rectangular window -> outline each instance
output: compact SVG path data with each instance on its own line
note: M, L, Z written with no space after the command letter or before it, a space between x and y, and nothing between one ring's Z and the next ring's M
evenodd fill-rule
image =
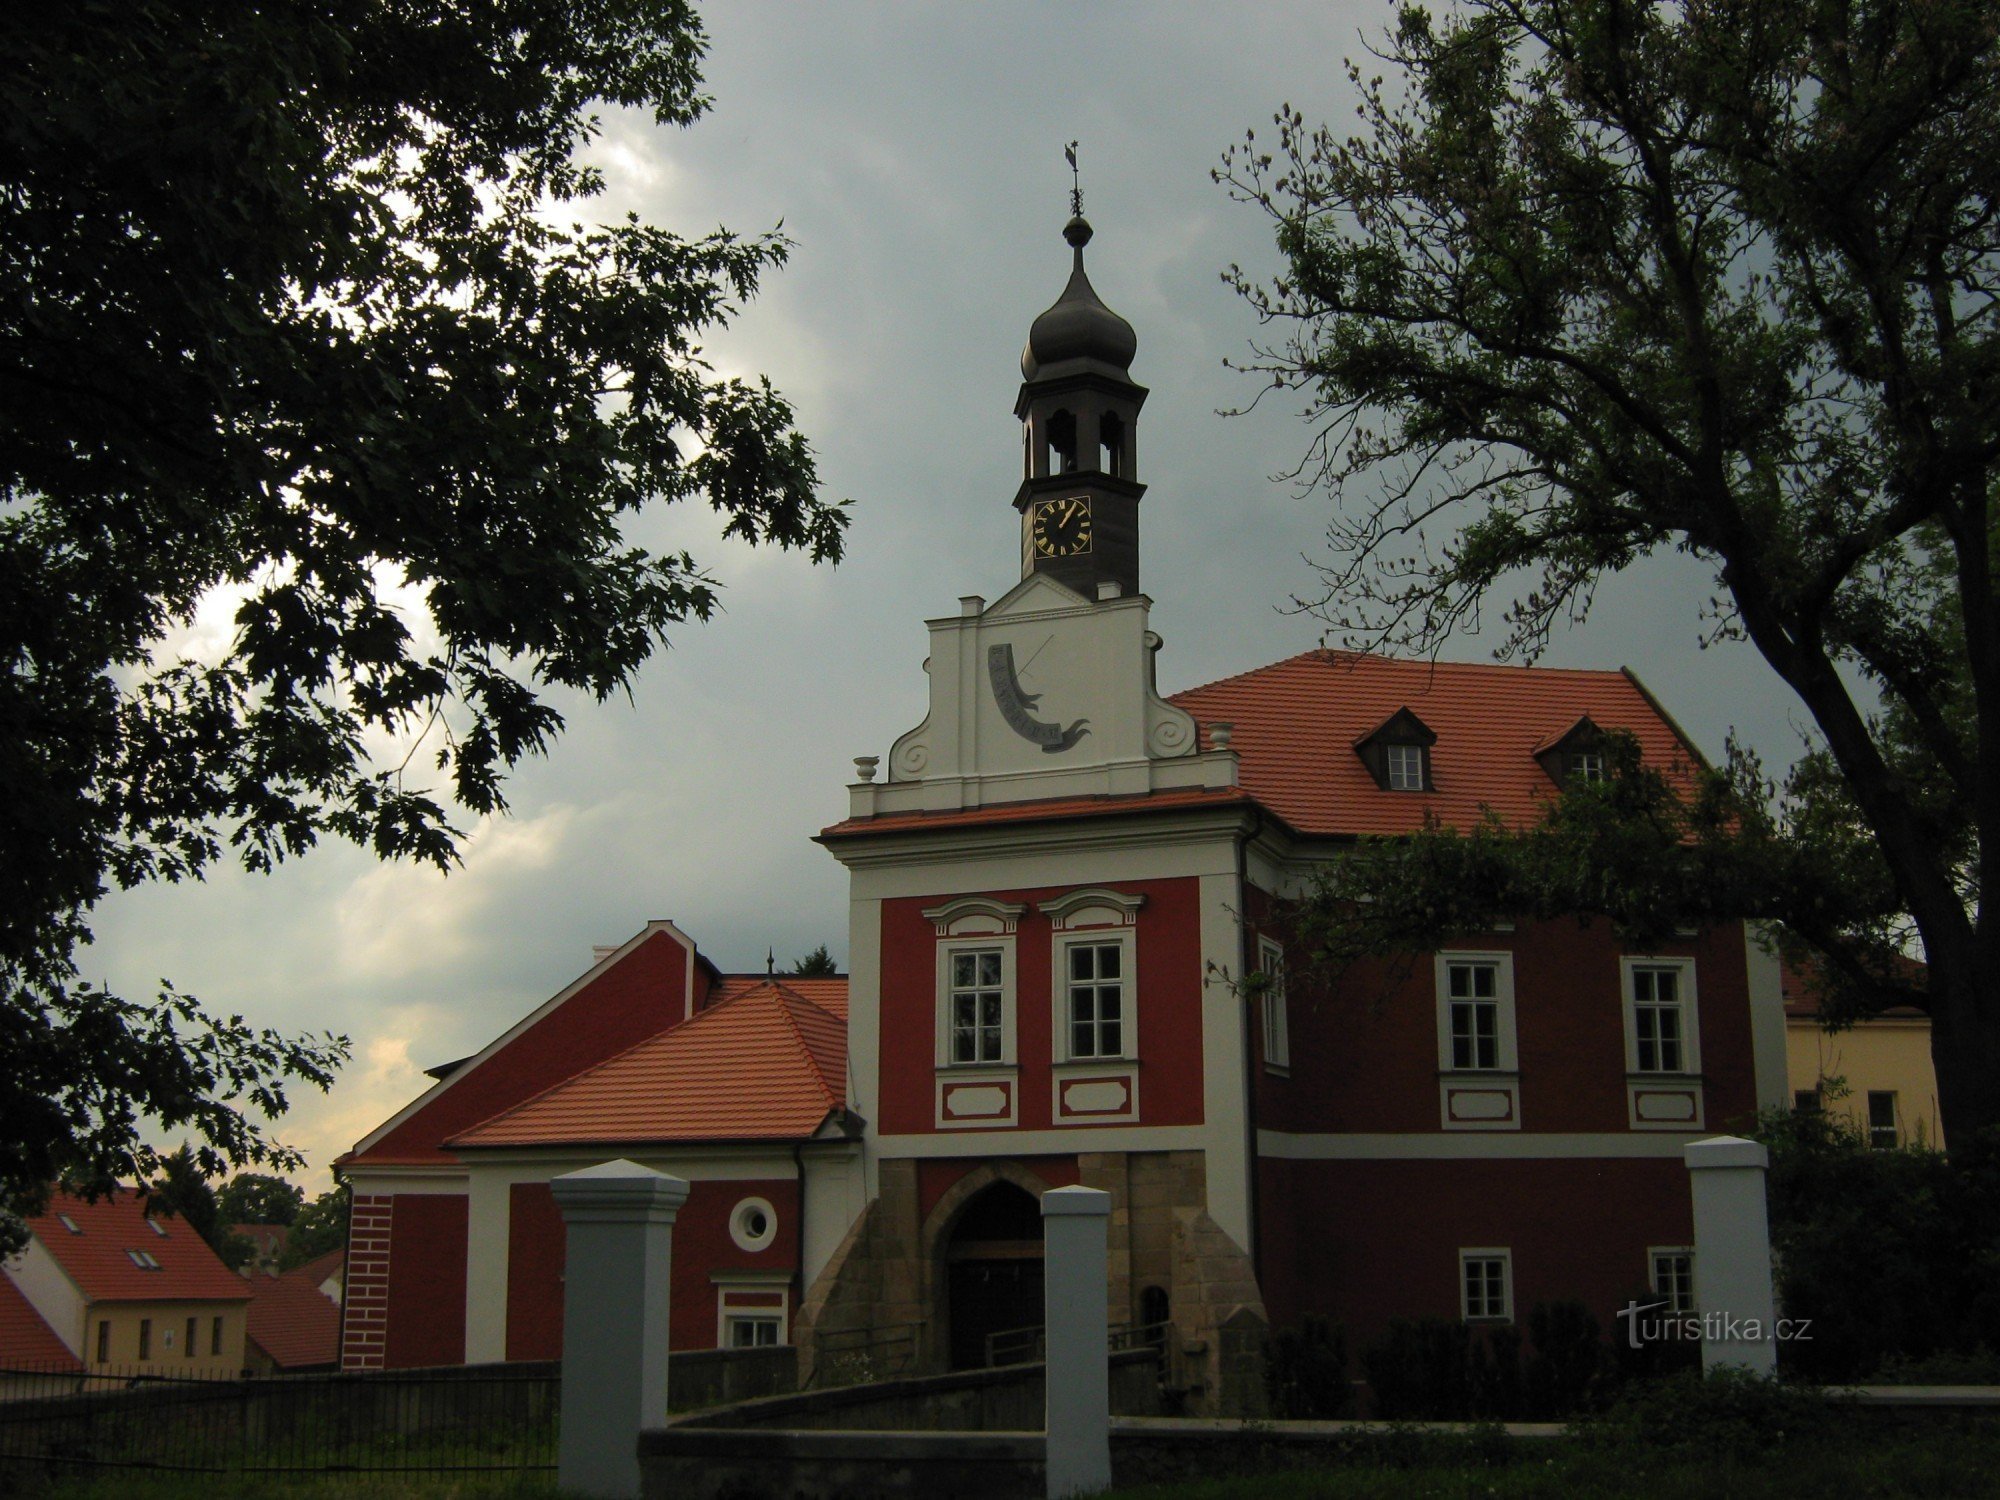
M1073 943L1066 946L1067 1017L1069 1029L1069 1054L1072 1059L1115 1058L1124 1057L1125 992L1121 942L1102 943Z
M1598 783L1604 781L1606 776L1604 757L1601 751L1575 751L1569 757L1569 776L1572 781L1580 783Z
M138 1358L143 1361L151 1358L151 1337L152 1325L150 1319L143 1318L139 1321L138 1342Z
M949 956L950 982L948 1003L950 1022L950 1061L955 1064L997 1063L1003 1059L1004 1014L1003 997L1003 952L999 949L954 950Z
M1388 789L1398 791L1423 791L1425 787L1424 764L1425 747L1412 744L1390 744L1385 747L1385 761Z
M1259 966L1267 980L1261 999L1265 1066L1274 1070L1287 1070L1289 1065L1288 1015L1283 952L1278 944L1267 939L1259 943Z
M1891 1150L1899 1145L1896 1111L1897 1094L1893 1091L1870 1091L1867 1095L1869 1142L1874 1149Z
M1684 1033L1678 969L1670 968L1638 967L1632 971L1634 1016L1637 1047L1637 1071L1678 1073L1684 1070Z
M110 1325L108 1321L99 1321L97 1332L96 1359L99 1364L107 1363L109 1359Z
M779 1343L780 1321L777 1316L755 1316L736 1314L727 1317L725 1326L726 1346L732 1348L774 1347Z
M1822 1113L1821 1093L1818 1089L1794 1091L1794 1112L1802 1115Z
M1699 1071L1695 970L1692 959L1627 957L1621 961L1624 991L1628 1073L1689 1075Z
M1692 1276L1693 1251L1684 1247L1654 1248L1648 1252L1650 1269L1649 1282L1654 1295L1666 1304L1664 1311L1680 1315L1694 1310L1694 1286Z
M1490 1070L1499 1068L1498 964L1481 961L1454 961L1447 964L1452 1069L1463 1071Z
M224 1321L221 1316L216 1316L212 1319L211 1330L211 1355L220 1356L223 1352L223 1327Z
M1511 1319L1511 1254L1507 1249L1462 1249L1460 1253L1461 1270L1462 1315L1465 1320L1505 1321Z
M197 1357L199 1352L198 1327L198 1321L196 1317L191 1316L186 1319L185 1330L185 1341L184 1346L187 1357L192 1358Z

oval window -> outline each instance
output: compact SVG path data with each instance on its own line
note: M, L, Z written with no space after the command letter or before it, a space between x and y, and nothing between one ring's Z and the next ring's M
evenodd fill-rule
M769 1246L775 1236L776 1224L775 1210L769 1202L760 1198L746 1198L738 1203L732 1213L730 1221L730 1232L736 1244L746 1251L759 1251Z

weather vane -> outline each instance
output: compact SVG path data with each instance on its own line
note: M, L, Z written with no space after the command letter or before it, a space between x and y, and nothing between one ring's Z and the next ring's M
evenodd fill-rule
M1083 199L1080 187L1080 174L1078 168L1077 148L1079 143L1073 139L1065 148L1064 154L1073 176L1073 185L1071 197L1072 216L1081 217L1083 213Z

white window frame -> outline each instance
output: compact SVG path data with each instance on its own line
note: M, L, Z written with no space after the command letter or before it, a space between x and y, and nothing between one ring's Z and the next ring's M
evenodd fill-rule
M720 1348L729 1349L776 1347L784 1345L785 1320L782 1311L776 1309L767 1312L747 1310L730 1311L723 1314ZM770 1328L773 1334L768 1342L753 1339L749 1342L740 1343L735 1340L735 1331L739 1328Z
M734 1207L729 1218L729 1233L737 1247L747 1252L755 1253L766 1249L775 1241L778 1224L777 1213L768 1199L754 1196L742 1199ZM754 1230L753 1221L756 1215L762 1215L763 1229L761 1235Z
M1510 1248L1505 1247L1468 1247L1459 1249L1458 1264L1458 1281L1462 1320L1469 1323L1504 1324L1513 1322L1515 1302ZM1499 1312L1484 1310L1475 1313L1472 1307L1467 1274L1469 1265L1475 1261L1498 1261L1502 1270L1500 1275L1502 1307Z
M1505 951L1446 950L1436 954L1435 979L1439 1072L1462 1076L1508 1075L1519 1071L1516 1039L1513 953ZM1486 964L1495 967L1495 1064L1491 1067L1460 1067L1454 1058L1449 975L1453 964Z
M1391 791L1424 791L1427 784L1427 750L1423 745L1405 741L1390 741L1383 746L1383 769L1385 788ZM1414 781L1408 780L1408 773L1414 768Z
M1259 968L1268 980L1261 994L1264 1064L1266 1071L1287 1076L1290 1070L1288 1011L1283 947L1273 939L1260 937L1258 947Z
M793 1300L790 1292L791 1272L715 1271L710 1278L716 1289L716 1348L721 1349L736 1347L730 1343L732 1325L738 1322L768 1321L776 1324L776 1344L789 1344ZM733 1305L732 1297L746 1295L777 1295L777 1305Z
M1095 1064L1136 1060L1138 1056L1138 978L1136 960L1136 929L1128 925L1071 928L1057 931L1052 938L1051 990L1054 1062ZM1078 1055L1073 1049L1070 985L1070 951L1078 947L1114 947L1120 950L1119 971L1120 1000L1119 1051Z
M1863 1098L1866 1129L1870 1148L1876 1150L1894 1150L1900 1147L1903 1139L1900 1118L1900 1098L1897 1090L1865 1090ZM1877 1125L1874 1116L1875 1100L1885 1097L1889 1103L1890 1119L1888 1125ZM1887 1140L1879 1138L1881 1132L1887 1132Z
M1654 1296L1663 1299L1665 1312L1678 1315L1695 1311L1694 1274L1694 1248L1690 1246L1654 1246L1647 1249L1648 1284ZM1665 1284L1659 1262L1670 1257L1686 1259L1685 1295L1679 1287Z
M1014 1066L1016 1058L1016 963L1015 938L1010 934L978 934L944 938L937 945L936 992L936 1066L941 1070L955 1071ZM952 982L954 957L962 953L998 951L1001 961L1000 993L1001 997L1000 1054L997 1058L955 1062L952 1052Z
M1627 1074L1635 1078L1675 1078L1700 1074L1699 1012L1695 962L1692 957L1630 955L1621 957L1621 986ZM1681 1024L1681 1065L1676 1069L1641 1067L1636 976L1640 971L1676 971L1677 1007Z

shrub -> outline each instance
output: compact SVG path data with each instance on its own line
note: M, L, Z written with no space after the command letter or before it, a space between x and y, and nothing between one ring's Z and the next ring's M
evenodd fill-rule
M1344 1329L1319 1315L1307 1315L1297 1326L1283 1329L1267 1342L1264 1375L1272 1416L1281 1419L1329 1419L1345 1415L1352 1396Z
M2000 1346L2000 1138L1992 1134L1955 1144L1950 1156L1919 1147L1873 1151L1855 1126L1837 1115L1768 1115L1758 1132L1773 1154L1769 1188L1780 1303L1787 1318L1812 1320L1807 1337L1779 1345L1786 1372L1823 1382L1864 1379L1892 1360L1912 1361Z
M1822 1391L1724 1367L1706 1375L1689 1372L1626 1386L1602 1414L1577 1422L1572 1430L1588 1445L1604 1448L1651 1450L1671 1457L1754 1462L1769 1454L1782 1454L1787 1445L1822 1445L1839 1437L1845 1422L1840 1403L1828 1400Z
M1528 1317L1528 1348L1516 1328L1504 1325L1478 1331L1459 1321L1431 1319L1393 1321L1384 1339L1363 1352L1362 1362L1375 1397L1376 1415L1389 1420L1506 1420L1558 1418L1603 1402L1617 1382L1617 1367L1594 1318L1579 1302L1536 1304Z

